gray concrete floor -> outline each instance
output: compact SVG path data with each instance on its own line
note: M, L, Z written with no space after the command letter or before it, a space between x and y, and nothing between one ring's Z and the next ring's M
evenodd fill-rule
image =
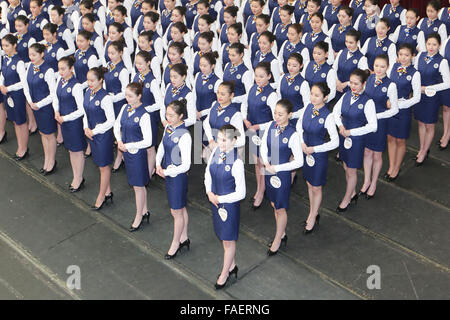
M223 259L222 247L213 230L209 204L203 190L204 165L194 165L191 170L188 196L190 251L184 251L173 261L164 260L172 235L173 222L169 212L163 181L155 178L148 187L148 199L151 212L150 223L134 234L127 231L134 216L135 207L133 191L127 183L124 169L112 176L114 204L106 206L99 214L88 209L98 193L99 173L90 158L85 167L86 189L71 195L67 190L72 175L67 151L61 146L57 150L58 171L47 178L37 173L44 160L39 135L32 136L29 143L31 157L19 163L11 159L16 147L12 125L8 124L9 140L0 146L0 228L0 299L450 299L450 206L448 194L450 157L448 150L441 152L433 145L430 158L423 167L417 168L411 160L417 150L418 140L415 126L408 142L408 152L399 178L392 184L380 179L376 196L369 201L362 199L344 215L337 215L334 211L344 191L343 170L330 156L328 183L325 189L319 229L310 236L303 236L301 223L308 215L307 191L299 170L298 182L293 189L287 232L289 238L288 245L275 257L266 257L267 244L273 236L275 224L272 212L266 200L260 210L252 211L247 202L255 190L253 167L247 166L247 198L242 204L240 236L237 249L238 279L222 291L214 291L214 284ZM379 266L381 273L381 289L368 289L368 266ZM81 289L68 289L68 266L79 266ZM443 131L438 124L436 138Z

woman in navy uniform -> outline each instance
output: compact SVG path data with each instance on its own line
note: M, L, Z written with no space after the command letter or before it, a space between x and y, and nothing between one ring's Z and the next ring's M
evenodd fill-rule
M265 166L259 158L259 148L263 134L259 129L259 124L263 124L273 120L273 114L275 110L275 106L278 100L277 94L270 84L271 74L270 64L267 62L260 62L255 69L255 83L251 88L241 107L241 111L246 129L250 131L249 141L250 145L250 152L252 153L255 166L255 172L257 184L256 192L254 196L253 210L259 209L263 200L265 188L264 181L264 175L260 173Z
M190 241L188 237L188 213L186 207L187 201L188 173L191 163L191 152L192 138L183 121L186 111L186 99L172 101L167 107L166 118L166 124L163 137L158 148L156 159L157 174L165 179L167 197L174 221L174 228L173 239L168 252L165 256L165 259L169 260L175 257L181 248L186 247L190 250Z
M18 16L22 15L26 17L27 13L22 5L20 0L10 0L8 1L9 5L6 12L4 13L7 15L7 19L9 24L10 30L11 33L15 33L17 31L15 27L15 21Z
M338 25L339 23L339 14L343 6L342 5L342 0L330 0L328 5L326 5L323 9L323 15L327 23L330 30L334 25ZM325 3L327 2L323 1L322 2L322 8Z
M186 65L186 61L184 57L185 48L187 47L185 43L178 42L174 42L169 45L167 56L163 64L163 69L162 80L161 84L162 92L170 83L170 71L174 65L178 64L182 64ZM189 65L188 67L188 75L189 73Z
M200 72L200 68L199 66L201 57L206 54L210 52L212 52L212 48L214 37L214 33L211 31L207 31L209 32L204 32L200 34L199 33L198 41L199 49L193 56L193 74L195 78L198 72ZM220 72L221 75L222 71L223 70L216 70L216 72Z
M334 99L336 95L336 78L337 80L336 71L327 62L328 50L330 50L329 44L323 41L321 41L315 44L313 54L313 58L303 69L301 74L309 84L311 88L314 83L325 81L330 89L330 93L328 96L328 102Z
M321 5L322 1L320 0L309 0L307 6L306 11L303 15L298 22L298 23L303 24L303 32L308 33L312 31L311 20L312 16L316 13L320 13ZM326 20L323 20L322 29L323 33L328 31L328 25Z
M122 59L123 51L123 43L116 41L118 42L112 42L108 47L108 55L110 59L107 65L108 72L104 75L105 83L105 89L110 95L113 102L115 117L117 118L122 106L126 103L125 98L125 89L130 81L130 73L127 69ZM123 162L122 152L118 148L116 158L112 170L113 173L119 171Z
M335 57L340 51L346 49L346 36L349 31L353 29L352 27L352 23L353 9L346 6L342 6L339 10L338 18L339 23L333 25L329 30L328 35L331 40L333 52Z
M293 105L293 114L290 120L291 125L295 126L299 117L300 110L310 102L310 89L309 84L302 76L300 72L303 66L303 58L301 54L294 52L289 57L287 63L288 72L280 79L280 82L277 87L277 94L279 98L286 99L290 101Z
M58 62L62 57L66 56L65 51L61 43L57 39L57 27L54 23L49 23L44 26L43 33L44 39L43 43L46 48L45 52L44 59L50 66L55 72L55 77L58 69Z
M100 173L100 187L99 192L94 205L90 208L93 210L100 210L106 204L108 200L113 201L113 193L111 192L110 181L111 171L110 166L114 161L113 144L114 137L113 132L113 127L115 119L112 99L103 87L104 74L108 71L101 67L94 67L87 74L87 78L88 88L85 93L83 105L84 109L84 115L83 122L85 135L88 139L91 148L93 161L99 167Z
M145 108L150 115L150 119L152 131L152 142L150 146L147 150L148 156L148 169L151 179L153 175L155 168L156 147L158 140L158 128L160 121L160 108L163 103L162 94L160 90L159 83L153 75L150 69L152 57L149 52L141 51L136 55L135 64L138 72L132 77L134 82L142 83L143 87L142 102Z
M125 94L127 103L123 106L114 124L114 134L118 144L118 148L123 154L126 167L126 171L128 183L133 187L135 193L136 203L136 216L128 231L132 232L137 231L140 227L143 219L146 218L148 224L150 215L147 209L147 197L146 186L150 179L148 170L147 155L146 149L152 144L152 132L150 116L146 111L142 102L142 84L133 82L127 85Z
M344 93L350 90L349 85L350 74L356 69L364 70L368 69L367 58L363 55L359 49L358 44L361 35L359 31L352 29L347 32L346 37L346 48L342 50L337 54L333 67L337 74L336 87L336 100L339 100Z
M333 115L328 109L326 105L327 97L330 91L325 82L315 83L311 89L311 104L301 110L299 120L296 128L300 137L300 141L304 155L303 177L306 181L308 189L310 204L310 210L308 218L305 225L304 234L312 233L317 223L319 225L320 216L318 213L322 199L322 188L326 185L328 162L328 151L335 149L339 146L339 139ZM327 134L330 138L330 141L326 141Z
M363 0L351 0L349 4L349 7L353 9L353 12L352 25L354 25L357 19L360 15L365 13L364 10L365 1Z
M388 55L389 60L389 64L392 65L395 63L397 58L396 53L396 47L394 43L388 38L389 25L389 21L385 18L381 18L376 26L376 36L368 38L362 47L361 52L367 57L369 70L374 71L374 62L376 57L380 55L384 54Z
M163 35L167 30L167 29L171 22L171 17L176 4L176 0L163 0L165 1L160 1L161 23ZM165 7L161 7L161 3L163 3Z
M73 173L73 178L69 188L70 193L76 192L83 188L85 180L83 175L85 160L83 153L87 146L86 139L84 135L83 124L83 88L76 78L73 73L73 67L75 60L73 56L70 56L59 59L58 66L60 78L57 83L56 89L53 93L53 105L56 121L60 124L65 147L69 150L70 160Z
M233 102L240 103L244 101L246 93L249 93L250 88L253 84L253 72L249 70L243 61L244 53L244 45L240 43L233 43L229 48L228 53L230 60L225 67L223 77L223 81L233 81L235 82Z
M256 32L256 27L255 23L256 21L256 17L263 13L263 9L265 4L263 0L248 0L251 1L250 6L252 13L245 21L245 31L247 35L247 39L250 39L251 35L255 32Z
M292 16L294 11L294 7L286 4L279 9L279 13L280 21L278 24L274 24L273 32L276 38L277 48L277 50L280 50L283 44L288 39L287 32L288 34L288 29L291 24Z
M65 55L72 55L75 51L75 44L72 37L72 33L68 26L64 21L64 14L65 10L61 7L55 5L50 12L50 19L57 27L57 39L58 43L61 43L65 51Z
M438 19L439 10L441 9L441 5L440 1L436 0L431 0L426 7L426 18L422 18L418 24L418 28L421 30L418 35L418 41L419 51L425 52L427 50L425 42L429 34L434 33L438 33L442 41L447 38L447 29L445 23Z
M245 31L242 36L241 43L245 45L248 43L247 49L250 54L250 61L254 60L256 53L259 49L258 39L263 32L269 31L270 23L270 17L265 14L261 14L256 17L255 25L256 31L248 39ZM274 54L276 54L277 50L273 50Z
M223 10L221 14L223 15L224 19L224 21L219 21L219 27L221 24L221 27L218 32L219 34L219 45L220 47L224 44L229 42L228 39L227 35L228 31L228 27L235 23L236 23L238 16L239 9L237 6L233 5L228 7L227 7ZM227 0L230 1L234 2L234 0Z
M364 0L364 13L359 15L353 25L355 29L361 32L361 38L360 43L363 44L365 43L367 39L373 36L376 36L376 32L375 29L376 25L380 19L376 11L379 10L378 5L379 0Z
M420 18L418 10L415 8L409 8L406 13L406 25L399 25L395 31L389 35L389 39L395 43L398 51L401 44L407 43L412 45L416 54L418 45L418 36L420 29L416 26Z
M387 129L388 119L392 117L398 113L398 96L396 84L388 78L387 73L389 66L389 59L387 55L383 54L374 59L374 73L368 79L366 85L365 93L374 101L375 105L377 120L377 131L373 133L369 133L366 137L365 141L364 162L364 183L361 189L360 195L363 194L368 199L372 198L375 194L377 182L383 163L382 154L386 149L387 141Z
M287 244L287 236L285 232L287 221L287 211L289 208L289 202L291 187L291 172L303 166L303 157L301 149L299 136L294 127L289 125L289 118L292 116L293 106L289 100L283 99L277 102L274 114L274 121L259 125L260 130L265 130L262 140L261 147L261 157L265 166L265 177L266 194L274 210L276 223L276 233L273 241L267 253L268 256L272 256L278 253L281 243ZM293 157L293 160L289 160Z
M269 31L265 31L259 36L258 42L259 50L256 52L255 57L252 63L253 71L259 63L264 62L269 63L271 72L273 77L270 81L272 86L275 87L279 81L281 74L279 62L273 52L273 47L276 39L274 35Z
M4 97L7 119L13 122L18 145L14 159L21 160L28 156L28 142L29 134L26 111L26 100L23 89L23 85L26 81L26 76L25 63L20 58L17 52L17 46L18 40L13 34L7 34L1 41L3 51L4 55L1 59L0 90ZM2 140L6 140L6 131Z
M327 43L329 47L327 51L328 55L327 59L329 64L332 64L334 61L334 55L330 38L328 37L326 33L322 31L322 26L324 21L325 21L321 13L317 12L312 15L310 20L312 31L308 32L303 35L302 40L303 44L308 48L310 55L310 60L313 60L313 52L314 48L317 43L322 41Z
M101 56L104 52L105 50L103 46L103 37L99 34L97 32L95 28L95 15L92 13L88 13L83 16L81 21L83 29L83 30L91 32L92 34L90 41L92 47L93 46L94 47L96 51L98 56ZM107 39L111 42L113 40L109 39ZM106 54L107 56L107 51Z
M217 52L209 52L201 56L199 63L200 72L196 76L194 80L194 89L196 105L196 120L203 122L206 118L210 108L217 99L217 93L221 80L215 72L216 59L218 58ZM203 145L207 145L208 142L204 139L203 123L202 125L202 141Z
M30 0L30 12L31 10L30 22L28 31L31 35L38 42L43 40L42 30L45 25L49 22L49 17L47 12L42 11L43 0Z
M357 169L361 168L363 163L365 142L366 134L377 131L377 119L374 101L364 92L367 79L370 74L368 70L364 71L357 69L351 73L349 82L350 90L344 94L334 107L333 112L334 119L336 124L339 129L339 156L342 161L346 176L346 191L344 197L336 209L337 213L345 212L351 203L357 203L358 195L356 192L357 178Z
M407 10L403 8L400 4L400 0L390 0L390 4L385 4L380 13L380 18L387 18L389 21L390 28L389 33L390 34L395 31L396 28L401 25L405 25L406 23L406 12Z
M227 36L228 42L223 44L222 45L219 52L219 58L218 62L219 66L223 71L225 67L230 61L229 56L229 48L231 44L236 43L241 43L242 33L242 24L240 23L235 23L231 25L230 25L228 29L227 30Z
M244 199L246 194L245 174L243 161L239 158L236 143L241 133L231 124L223 125L219 130L217 140L218 144L209 159L205 172L205 187L208 198L211 203L211 209L213 217L213 223L216 234L222 242L224 250L224 260L222 269L215 285L216 290L223 289L226 285L230 275L234 274L237 279L238 268L235 262L236 244L239 234L240 212L240 201Z
M87 86L87 74L89 70L100 65L100 62L97 54L95 48L90 45L90 39L93 33L83 30L78 33L76 41L78 48L75 53L75 62L74 67L75 75L78 81L85 87Z
M54 133L58 130L55 119L54 110L52 106L53 99L51 94L55 89L55 77L53 69L44 61L45 46L36 42L29 48L29 55L31 62L27 72L27 82L24 86L24 93L29 105L33 111L41 138L44 151L44 164L40 172L45 175L49 175L55 171L56 165L55 157L56 153L56 137Z
M430 146L434 137L435 129L435 125L438 120L439 107L442 105L441 99L442 91L450 88L450 74L448 61L439 54L441 42L441 38L438 33L433 33L427 36L426 45L427 51L419 54L414 65L421 75L421 98L420 103L414 106L414 116L418 123L420 145L420 149L416 158L416 165L420 167L428 156Z
M105 44L104 49L104 54L99 56L102 61L104 67L110 60L108 53L108 48L111 43L115 41L123 42L123 59L125 66L128 70L132 70L132 66L131 57L133 53L127 45L124 38L124 32L123 26L118 23L114 22L110 26L108 30L108 39Z
M279 51L278 58L280 65L280 69L284 73L288 73L287 62L288 64L288 59L292 53L300 53L303 59L303 64L306 65L310 60L309 51L307 47L301 42L302 36L302 25L298 24L293 24L288 27L287 37L289 38L283 44Z
M185 115L185 126L187 127L195 124L196 120L196 112L195 97L191 90L186 83L188 66L181 64L176 64L171 68L170 73L170 82L167 86L164 92L164 104L160 110L160 116L163 126L166 126L165 113L165 109L168 104L174 100L178 100L183 98L187 100L187 111Z
M211 30L211 25L214 25L214 20L208 15L203 15L199 17L198 22L199 20L198 27L199 31L197 31L194 35L192 39L192 45L190 46L193 54L197 53L200 49L198 43L200 35L203 34L211 32L213 36L212 40L210 42L213 50L217 50L218 48L218 44L217 35L212 31Z
M398 57L399 62L390 67L390 72L388 72L390 80L397 84L399 113L388 119L387 129L388 139L389 168L384 177L390 182L395 180L398 176L403 159L406 152L406 140L409 136L411 128L411 114L412 106L420 102L421 94L421 76L411 63L414 57L415 48L407 43L405 43L399 46Z

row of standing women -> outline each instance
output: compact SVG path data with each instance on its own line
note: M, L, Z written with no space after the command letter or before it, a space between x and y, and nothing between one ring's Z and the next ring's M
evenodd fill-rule
M100 189L92 209L99 210L114 199L110 184L111 164L114 172L120 169L124 160L128 182L135 190L136 214L129 231L139 230L143 220L149 221L146 186L154 172L164 178L174 226L173 239L165 259L173 259L182 247L190 248L186 200L192 141L188 128L200 120L204 131L205 187L211 205L215 230L224 247L224 265L215 285L217 289L223 288L232 274L237 277L238 269L234 260L239 227L240 202L246 194L243 160L240 156L248 134L250 151L255 164L257 189L252 200L253 210L260 208L265 193L275 211L276 232L267 254L272 257L287 240L286 229L291 185L296 178L295 170L301 167L308 187L310 211L304 225L304 234L312 233L320 219L319 210L327 174L328 152L338 147L346 175L346 193L335 211L342 213L363 194L368 200L374 196L382 162L381 154L388 146L390 166L384 177L392 181L398 176L411 126L411 106L419 123L420 148L416 161L419 166L425 161L433 138L439 110L450 84L447 43L440 45L447 37L445 25L435 17L446 18L433 1L427 6L428 17L420 21L416 10L398 8L398 1L393 1L378 14L376 0L366 0L361 13L354 19L363 1L352 1L355 11L334 1L326 8L318 0L300 1L294 8L281 0L276 3L253 0L242 4L240 9L230 1L216 4L217 20L206 1L192 1L184 8L169 0L157 4L153 1L133 2L108 1L108 9L98 1L83 0L79 3L80 13L71 0L63 1L65 8L39 0L29 1L30 20L25 16L27 7L18 0L9 0L9 6L2 5L3 30L14 32L2 34L2 52L0 86L3 104L1 109L14 124L18 146L15 157L19 161L28 156L28 135L36 126L40 133L45 156L41 173L48 175L56 171L57 130L61 130L59 137L69 151L73 174L69 190L75 193L84 187L83 175L85 156L90 153L100 172ZM440 141L441 150L448 145L447 107L444 112L444 134ZM356 170L364 166L364 184L358 194ZM157 149L159 121L164 126L164 134ZM3 122L3 137L0 143L7 140ZM303 15L298 16L297 9L303 7ZM114 157L114 139L118 146Z

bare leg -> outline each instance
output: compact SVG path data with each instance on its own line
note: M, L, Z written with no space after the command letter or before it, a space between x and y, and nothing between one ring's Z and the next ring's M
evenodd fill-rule
M393 173L395 173L395 165L397 162L396 155L397 157L397 139L393 137L390 135L387 136L388 146L389 168L387 172L389 176L393 176Z
M382 156L382 152L373 152L373 164L372 173L371 184L367 192L367 195L372 196L373 196L376 190L377 182L382 166L383 162Z
M183 209L175 210L171 209L171 213L174 219L174 230L172 242L168 252L169 255L173 255L178 249L180 245L181 240L181 236L184 228L184 220Z
M89 143L88 142L87 147L84 154L86 155L90 155L91 153L91 148Z
M56 140L58 144L62 144L63 142L63 138L61 128L61 126L58 122L57 124L57 135Z
M186 208L185 206L182 210L183 212L183 216L184 222L183 231L181 235L180 242L183 242L187 240L188 238L188 220L189 222L188 213Z
M431 145L432 141L434 137L435 129L435 124L424 124L425 128L425 132L422 152L420 153L418 157L417 162L422 162L424 159Z
M221 285L225 283L229 275L229 272L231 267L234 263L236 248L236 241L223 241L224 253L224 260L222 272L217 281L217 284Z
M115 161L113 167L114 169L118 169L123 160L123 152L121 151L117 148L117 153Z
M308 190L310 198L310 209L309 216L307 220L307 225L305 229L310 230L314 227L322 199L322 187L320 186L313 186L308 182L307 181Z
M18 145L16 155L21 156L23 156L27 150L29 135L28 125L26 122L20 125L14 124L15 131Z
M146 203L146 195L147 195L145 187L142 187L134 186L135 195L136 201L136 214L135 219L132 225L134 228L138 227L142 220L142 217L145 212L143 210Z
M426 129L425 124L419 121L418 122L418 130L420 146L419 147L419 151L417 155L417 157L418 157L423 153L425 149L424 144L425 146L425 141ZM425 152L426 154L426 151Z
M37 130L37 124L35 119L34 114L27 101L26 106L26 110L28 121L28 130L31 132L35 132L33 131Z
M340 204L339 207L344 208L350 203L351 199L356 193L355 191L357 183L357 169L353 168L349 168L344 164L344 168L346 172L346 177L347 183L346 188L346 192L343 199Z
M108 165L103 167L99 167L100 173L100 188L98 196L96 201L95 206L99 207L103 202L105 198L105 194L106 195L111 193L110 184L111 169Z
M0 138L1 136L0 140L3 138L6 131L5 132L6 120L7 116L3 101L2 103L1 101L0 104Z
M44 150L45 154L45 163L44 168L48 171L52 170L54 166L55 162L56 150L56 139L55 134L51 133L52 134L42 134L43 144L45 139L45 146Z
M71 185L73 188L77 189L81 183L83 178L83 174L85 161L83 153L83 151L75 152L73 152L69 151L70 159L71 164L73 173L73 179Z
M405 155L406 153L406 139L396 139L396 144L397 146L396 151L396 155L395 157L396 161L394 165L394 169L392 172L391 177L395 178L398 174Z
M155 147L152 147L147 149L148 165L148 167L150 178L151 179L155 171L156 158L156 154Z
M443 147L447 146L448 142L450 138L450 107L448 106L443 106L443 119L444 131L442 136L440 140L441 144L439 144Z
M287 224L287 213L285 209L280 209L276 210L276 212L277 217L276 222L276 234L271 247L271 251L275 252L279 249L283 235L285 235L285 231Z
M369 148L365 148L364 153L364 160L363 164L364 168L364 182L361 191L367 191L367 190L371 184L371 180L373 163L373 151L368 149Z

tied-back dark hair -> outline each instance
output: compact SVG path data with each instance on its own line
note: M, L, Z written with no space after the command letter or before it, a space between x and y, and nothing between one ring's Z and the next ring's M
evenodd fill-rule
M177 6L172 10L176 10L178 11L180 15L185 16L187 9L186 7L181 6Z
M354 11L354 9L348 6L344 6L346 5L342 6L339 10L339 11L343 11L348 15L346 16L353 17Z
M40 43L35 43L33 44L28 48L35 50L33 51L35 51L40 54L43 54L45 51L45 47L46 49L45 45L44 45Z
M270 24L270 16L266 14L262 14L264 13L261 14L256 17L256 19L260 19L263 20L264 24L266 25Z
M318 48L322 50L326 53L329 51L329 44L327 42L323 41L321 41L317 42L314 46L314 48Z
M326 82L316 82L318 83L314 83L312 87L317 87L322 93L324 97L328 96L329 95L331 91Z
M145 37L148 42L151 42L153 38L154 34L154 31L148 30L150 31L145 31L140 33L138 36L139 37Z
M146 17L150 18L153 23L155 23L159 20L160 16L158 13L151 11L147 12L144 16L144 18Z
M126 88L131 90L134 94L138 96L140 95L142 96L143 91L143 87L141 83L137 82L132 82L128 84Z
M224 9L224 13L228 13L229 14L233 17L237 17L237 16L239 9L237 6L233 5L233 6L228 7Z
M173 66L170 71L174 71L175 72L181 76L187 76L187 71L188 69L187 65L180 63L178 63Z
M409 43L404 43L400 45L398 49L398 52L403 49L407 49L406 50L410 51L411 55L415 56L415 48Z
M14 46L15 45L17 45L18 41L17 37L15 35L11 34L8 34L6 35L1 39L6 41L10 44Z
M207 32L200 33L199 38L201 38L205 40L209 43L212 43L214 38L214 32L212 31L205 31Z
M272 33L269 31L265 31L261 33L260 37L264 37L263 36L267 38L270 43L272 43L276 40L276 36Z
M89 13L85 14L83 17L82 15L82 19L86 19L90 21L90 22L94 24L95 22L95 14L93 13Z
M356 30L353 28L351 28L351 30L350 28L346 34L346 37L349 36L353 37L357 43L360 40L361 36L361 32L357 30Z
M123 52L124 48L124 45L122 41L114 41L110 43L108 48L111 47L112 47L119 52Z
M152 56L149 52L143 51L139 51L137 55L135 56L138 56L144 59L145 62L147 63L151 62L152 58Z
M61 59L58 60L58 64L61 63L65 63L70 67L68 68L72 68L74 66L75 62L76 61L74 56L72 55L68 56L66 56L61 58Z
M267 75L272 75L271 70L271 63L269 62L259 62L257 66L255 68L255 72L257 68L258 69L263 69Z
M201 19L207 22L208 25L211 25L215 20L208 14L204 14L199 17L199 19Z
M352 76L357 76L363 84L366 82L370 75L370 71L368 70L356 69L350 74L350 78Z
M64 15L65 11L65 9L60 6L53 6L51 10L52 11L57 11L57 12L59 16Z
M92 38L93 35L94 34L86 30L81 30L80 32L79 30L78 36L82 36L84 39L89 40Z
M181 56L184 52L184 48L185 49L187 45L183 42L173 42L169 45L168 50L172 48L174 48Z
M233 49L237 50L238 54L243 54L245 49L245 46L241 43L234 43L229 46L229 50Z
M285 109L288 114L292 112L293 110L293 105L291 101L287 99L282 99L277 102L277 105L279 105Z
M94 67L87 72L89 73L93 73L98 80L104 80L104 76L108 71L108 69L103 67Z
M436 39L438 42L440 46L441 44L441 37L438 33L434 32L429 34L428 34L426 38L426 42L427 41L430 39Z
M389 67L389 56L386 54L381 54L377 56L376 55L375 61L378 60L384 60L387 64Z
M170 107L178 116L184 115L186 114L187 104L187 100L183 98L178 100L172 100L174 101L170 102L166 108L166 109Z
M288 4L285 5L279 9L287 12L288 12L289 15L292 15L294 13L295 9L295 7Z
M214 51L215 52L209 52L202 55L200 59L206 59L210 65L215 65L216 63L216 61L219 56L219 54L218 53Z
M290 54L288 58L288 62L291 59L293 59L297 61L300 65L301 67L303 64L303 58L301 54L297 52L293 52L295 53Z
M182 33L186 34L188 31L187 27L186 26L183 22L175 22L172 26L172 28L176 28L177 29Z
M227 28L229 29L233 29L238 35L242 35L243 31L243 28L242 23L238 22L233 24L232 24Z
M19 21L23 23L24 25L28 25L29 23L29 19L24 15L19 15L15 20L15 21Z
M234 81L224 81L219 85L222 86L228 89L228 91L230 94L234 93L235 86Z
M57 28L59 27L55 24L51 23L47 23L43 28L43 30L47 30L48 31L52 34L58 33L57 32Z
M239 138L241 135L241 134L237 128L230 124L227 124L220 127L219 132L225 135L225 137L227 140L231 140Z

